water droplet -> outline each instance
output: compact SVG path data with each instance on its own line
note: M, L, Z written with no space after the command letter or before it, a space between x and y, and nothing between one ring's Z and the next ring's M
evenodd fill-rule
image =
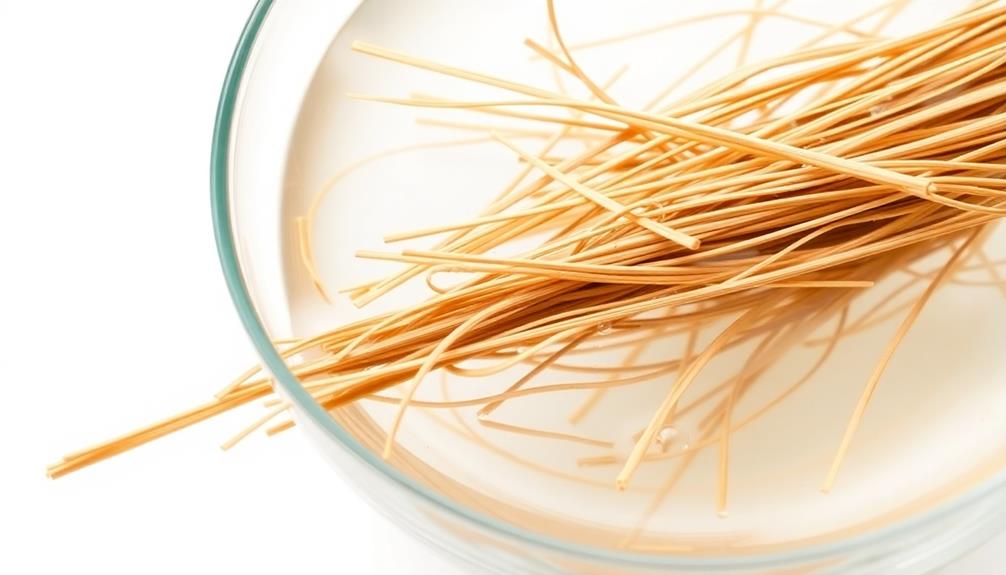
M680 432L673 426L666 426L659 431L656 437L656 441L661 450L665 452L671 447Z
M600 335L606 335L612 332L612 326L610 322L603 322L597 325L597 333Z
M678 426L668 425L661 429L657 434L655 438L655 444L660 450L665 453L674 449L681 451L687 451L690 447L690 436Z

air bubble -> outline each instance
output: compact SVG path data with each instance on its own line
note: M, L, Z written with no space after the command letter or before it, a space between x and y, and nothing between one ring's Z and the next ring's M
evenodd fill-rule
M606 335L612 332L612 326L610 322L603 322L597 325L597 333L600 335Z

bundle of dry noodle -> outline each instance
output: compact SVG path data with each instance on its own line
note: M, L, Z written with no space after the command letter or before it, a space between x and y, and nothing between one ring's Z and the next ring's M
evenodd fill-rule
M475 218L451 225L392 235L388 241L438 235L443 237L434 249L358 255L409 264L398 274L346 292L360 307L411 279L427 274L434 295L412 307L362 320L283 347L291 369L323 407L334 408L362 398L398 403L397 417L384 439L386 456L391 453L399 424L409 405L474 407L483 421L505 401L593 385L531 385L536 375L593 338L616 332L634 343L688 332L726 318L730 322L707 347L658 364L634 367L630 375L594 385L593 396L573 417L581 417L607 389L675 373L676 381L627 457L603 456L594 463L618 463L617 486L625 489L642 461L661 457L654 447L677 410L711 403L697 446L720 446L720 508L725 507L730 435L750 420L735 421L733 407L773 363L823 325L836 322L834 341L878 321L875 317L846 322L851 303L877 281L939 251L947 254L942 268L913 278L928 284L919 299L897 311L903 318L863 391L823 488L830 489L889 360L934 290L973 258L1001 282L995 265L980 250L985 234L1006 211L1006 6L983 1L938 26L904 38L888 39L856 27L874 14L891 18L907 3L898 0L824 32L804 48L780 58L750 64L670 104L662 104L674 86L660 92L644 110L623 107L581 69L563 41L551 1L548 6L555 51L528 39L527 47L588 89L593 98L584 99L359 43L353 48L364 54L499 88L509 93L497 100L472 102L430 97L370 99L410 106L459 109L536 121L552 130L543 147L532 152L514 143L514 133L481 124L452 124L459 129L484 129L523 162L523 172ZM108 443L71 455L49 469L51 477L63 475L214 415L273 393L269 379L253 369L204 406ZM467 377L490 375L523 363L531 368L503 394L451 403L413 400L416 390L431 371L445 369ZM726 350L752 341L758 344L738 374L690 406L679 405L695 378L712 359ZM300 224L305 266L324 295L311 250L311 224L318 200ZM508 257L485 254L528 237L547 237L531 250ZM759 18L781 14L782 3L751 13L751 23L722 47L751 34ZM431 276L445 270L471 273L461 284L441 288ZM568 139L586 143L587 150L570 158L553 154ZM821 47L822 41L843 30L857 39ZM274 410L238 439L289 407L274 399ZM577 439L540 430L544 437ZM398 385L398 397L380 394Z

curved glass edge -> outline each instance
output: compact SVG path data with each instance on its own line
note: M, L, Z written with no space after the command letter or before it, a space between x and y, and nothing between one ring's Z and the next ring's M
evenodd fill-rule
M259 0L246 23L232 56L219 99L211 152L211 209L218 255L229 292L242 322L263 362L278 384L315 424L327 432L366 464L428 503L470 521L479 527L505 535L534 546L586 559L647 568L712 569L763 568L801 561L812 561L834 557L867 545L876 545L926 524L932 523L997 491L1006 487L1006 472L954 499L946 502L923 514L890 526L832 543L821 544L780 554L721 557L664 557L603 550L570 543L524 530L462 507L445 497L419 485L360 444L336 423L322 407L301 386L273 345L255 308L240 270L231 219L229 185L229 164L231 136L239 93L252 49L275 0Z

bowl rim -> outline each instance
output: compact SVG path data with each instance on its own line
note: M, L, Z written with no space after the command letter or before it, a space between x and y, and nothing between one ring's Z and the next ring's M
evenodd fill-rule
M478 528L541 548L584 559L649 568L707 569L760 568L791 565L795 562L826 559L868 546L879 545L900 535L934 524L944 517L966 508L996 491L1006 489L1006 472L999 473L981 484L920 514L853 536L829 542L817 543L785 552L722 556L691 556L659 555L602 549L573 543L520 528L464 507L444 496L410 479L353 438L306 392L273 345L262 320L255 307L240 267L231 211L230 163L232 138L239 98L253 49L275 0L257 0L233 52L219 97L212 142L210 169L211 210L217 252L230 295L243 325L264 365L271 373L275 382L314 424L371 469L422 501Z

